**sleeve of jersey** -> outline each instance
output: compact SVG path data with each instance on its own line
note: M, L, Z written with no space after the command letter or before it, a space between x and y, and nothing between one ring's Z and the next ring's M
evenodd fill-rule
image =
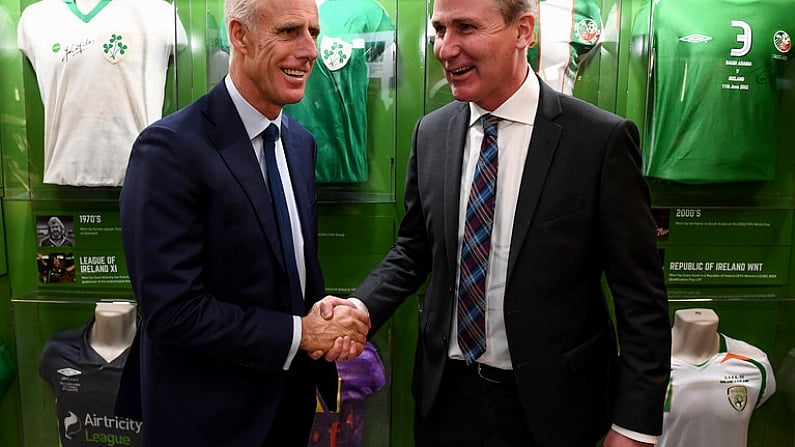
M26 56L32 63L32 53L30 45L30 41L28 38L28 30L29 12L27 9L21 14L17 28L17 46Z
M162 1L157 9L159 12L157 21L162 24L162 30L166 33L165 38L170 40L175 38L175 47L174 52L175 54L188 46L188 39L186 31L178 12L174 6L168 2Z
M776 392L776 381L772 366L766 354L760 351L761 355L759 358L758 366L763 375L763 387L760 392L756 407L757 408L770 398Z
M772 396L776 390L776 382L774 372L771 364L765 352L755 346L741 340L734 339L730 347L730 351L727 355L727 359L732 357L749 362L759 370L761 377L759 394L754 408L758 408Z
M650 0L644 0L632 20L632 37L638 37L647 36L650 31L650 25L651 9Z
M176 42L176 51L178 52L182 50L188 46L188 39L186 31L178 13L174 11L175 22Z

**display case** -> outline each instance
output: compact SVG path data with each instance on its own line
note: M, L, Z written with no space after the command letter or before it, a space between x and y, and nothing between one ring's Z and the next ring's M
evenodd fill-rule
M790 0L758 2L715 0L696 3L673 0L635 0L624 3L624 41L628 50L619 70L626 80L627 93L621 112L636 122L641 130L642 168L651 188L659 247L672 315L679 309L706 308L715 311L720 319L719 332L759 347L770 361L776 392L758 409L738 397L732 414L738 416L754 411L747 430L749 446L789 445L793 442L792 423L793 419L791 365L793 290L792 214L795 207L793 144L787 135L793 123L795 70L790 36L795 32L795 21L789 11L795 4ZM732 391L746 391L743 384ZM726 380L727 394L731 384Z
M643 170L649 184L671 310L697 307L713 309L720 316L720 332L760 347L769 357L778 385L775 394L753 414L748 431L748 446L787 446L794 442L795 386L792 377L795 306L792 250L795 204L795 152L788 136L795 107L791 0L768 0L764 7L739 0L708 0L697 5L679 0L541 0L536 42L528 51L528 61L544 81L563 92L633 120L640 130ZM222 0L101 0L95 10L77 14L61 0L0 0L0 154L2 181L0 288L11 296L0 304L0 337L8 334L19 365L18 389L8 394L0 407L0 421L20 420L20 446L59 445L53 393L37 370L46 341L57 332L85 324L98 301L133 300L121 239L118 204L128 149L138 131L156 118L173 113L209 91L226 75L229 59ZM403 186L413 127L419 117L453 100L433 51L432 0L318 0L321 25L317 60L302 102L285 108L316 135L319 145L317 180L320 258L329 294L344 295L354 289L388 250L403 212ZM419 300L411 297L373 341L386 369L386 388L367 399L362 445L412 446L413 403L410 389ZM130 91L131 75L112 85L110 73L96 68L118 67L120 58L135 58L138 44L158 36L159 50L144 64L159 74ZM114 1L133 9L108 35L68 36L63 15L90 24ZM88 61L86 47L97 43L104 49L96 60ZM146 12L142 29L135 29L127 18ZM62 65L84 65L71 74ZM704 153L711 159L687 157Z
M12 347L20 360L19 393L8 392L9 407L20 406L20 445L58 445L58 422L54 412L54 396L35 369L45 340L62 329L84 323L95 303L105 300L134 300L122 246L118 201L131 144L139 131L156 119L174 112L206 93L227 75L229 55L222 0L102 0L91 4L91 11L82 11L75 2L44 0L0 0L0 159L2 163L3 228L11 233L0 240L0 249L9 255L0 257L0 275L7 273L11 300L4 300L0 314L10 318L2 327L13 328ZM399 67L421 66L423 54L416 44L424 30L426 1L368 0L329 0L318 3L322 30L318 40L319 56L303 102L286 108L317 136L319 156L317 173L320 257L330 293L345 295L380 259L393 239L399 210L398 168L407 154L399 154L399 126L410 126L421 114L419 88L424 73L410 68L402 86L397 77ZM393 370L392 351L405 349L403 338L389 326L374 337L372 344L386 368L386 387L356 411L364 411L367 428L357 427L365 445L392 437L393 418L405 419L406 404L392 405L392 382L404 385L408 371Z

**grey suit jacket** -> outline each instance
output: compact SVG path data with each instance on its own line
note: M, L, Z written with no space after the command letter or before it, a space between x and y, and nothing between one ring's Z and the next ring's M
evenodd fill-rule
M505 291L504 316L513 367L528 423L539 446L556 447L596 443L612 423L643 433L656 434L661 432L663 400L669 372L670 328L661 264L656 247L655 227L650 210L650 193L639 169L638 130L633 123L571 97L559 94L541 82L539 109L521 183L513 229ZM415 128L405 187L405 213L395 245L380 264L353 294L368 305L375 332L407 298L431 277L422 300L413 389L419 415L426 416L434 404L446 359L455 301L457 238L462 157L470 110L466 103L454 102L420 119ZM602 275L607 279L613 299L607 299L602 286ZM609 308L615 303L616 329ZM622 355L617 355L616 328Z

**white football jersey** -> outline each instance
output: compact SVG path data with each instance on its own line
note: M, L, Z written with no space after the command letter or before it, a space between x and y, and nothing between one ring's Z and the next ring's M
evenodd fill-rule
M44 183L84 186L118 186L122 184L131 147L140 130L162 116L167 68L170 56L188 43L186 33L172 5L162 0L101 0L92 12L84 13L78 10L73 0L42 0L28 6L21 15L17 29L19 47L31 62L35 72L44 107Z
M771 364L763 351L745 342L720 334L720 351L701 365L693 365L673 357L671 361L671 375L665 403L663 430L657 446L662 447L696 446L701 447L746 447L748 426L753 412L775 392L776 384Z

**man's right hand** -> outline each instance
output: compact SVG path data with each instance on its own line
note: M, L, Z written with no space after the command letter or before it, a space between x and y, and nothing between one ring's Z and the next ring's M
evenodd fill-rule
M324 357L327 361L353 359L363 352L367 335L370 329L369 314L355 307L350 301L338 297L328 296L313 306L308 315L302 317L302 336L299 348L308 352L313 359Z

